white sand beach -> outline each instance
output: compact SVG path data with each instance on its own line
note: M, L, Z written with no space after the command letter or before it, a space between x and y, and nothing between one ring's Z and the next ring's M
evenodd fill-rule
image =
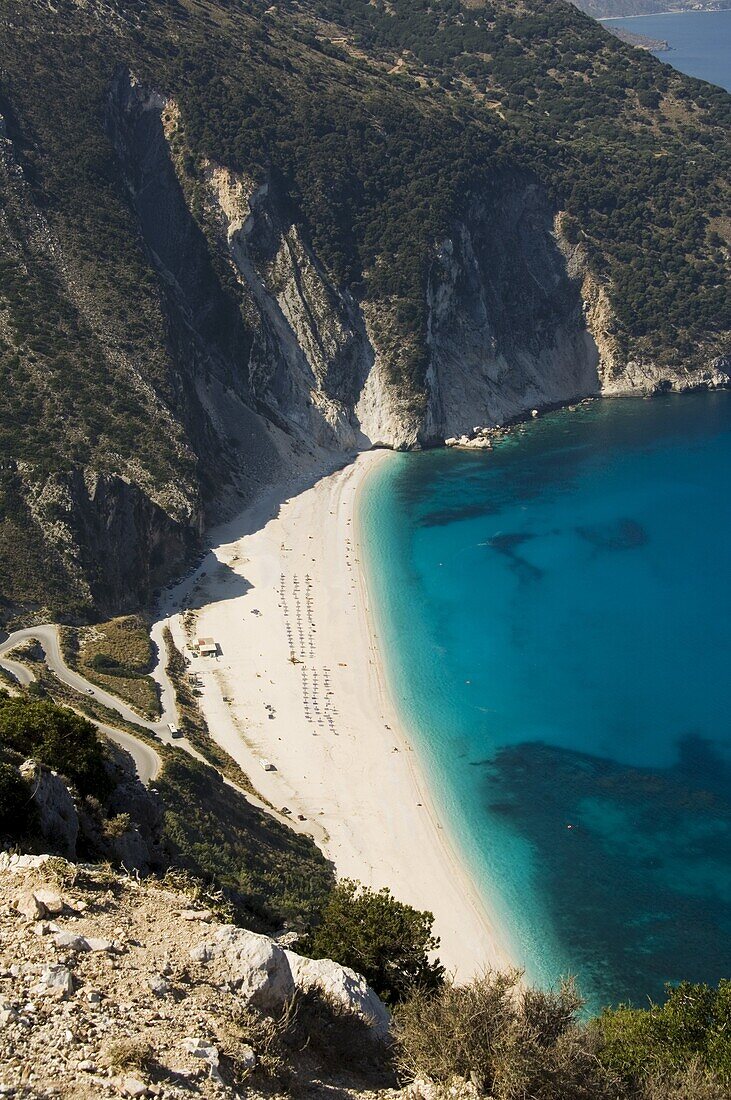
M288 807L293 826L312 835L335 865L338 875L353 877L374 888L389 887L397 898L434 913L442 962L462 980L488 966L505 966L509 963L498 933L433 811L415 756L400 728L386 689L367 601L354 513L358 488L375 463L388 461L389 452L377 451L360 455L355 462L286 500L282 493L265 496L235 520L212 532L214 548L195 575L167 596L171 630L179 646L196 636L213 638L220 648L219 656L192 659L191 670L200 673L201 705L213 734L250 775L258 789L277 809ZM184 618L174 612L182 603L193 609ZM270 761L277 770L263 771L260 760Z

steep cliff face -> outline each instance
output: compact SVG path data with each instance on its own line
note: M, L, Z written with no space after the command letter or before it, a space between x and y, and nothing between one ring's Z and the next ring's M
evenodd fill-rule
M129 74L120 74L115 86L111 119L149 254L173 292L171 313L186 320L186 333L200 351L188 368L187 392L197 396L198 409L188 409L188 425L195 431L205 405L211 455L226 454L234 481L250 470L249 453L231 454L222 436L216 390L226 403L233 393L240 406L309 448L349 451L377 444L403 448L436 442L478 424L496 424L538 405L569 400L599 391L598 352L581 308L581 279L571 271L554 235L553 216L545 191L524 176L505 174L471 205L451 236L438 244L426 289L429 361L423 402L414 402L398 383L399 332L366 300L359 302L335 285L295 224L276 188L206 161L186 171L187 141L177 104L143 88ZM282 458L285 440L273 437ZM230 276L224 291L221 272Z
M584 328L596 351L597 392L605 396L645 396L671 391L681 393L699 389L723 388L731 384L731 356L709 354L705 365L701 369L658 362L652 358L623 354L619 334L619 325L613 311L607 280L600 277L592 267L584 247L567 240L565 215L558 213L555 218L553 235L567 274L573 286L579 288Z
M545 194L535 183L508 175L473 202L453 238L443 241L432 269L429 287L430 404L426 433L436 439L469 431L472 426L498 424L537 405L567 401L599 391L598 351L582 313L579 283L572 275L553 235L552 213Z
M471 9L442 4L439 15L398 0L389 5L283 3L260 13L247 4L88 3L9 0L8 34L0 39L0 498L0 592L5 616L108 614L143 604L163 577L175 571L205 526L242 506L261 489L294 474L306 478L366 446L413 448L591 393L620 394L727 384L724 269L729 247L722 137L727 101L626 48L560 0L512 5L500 0Z

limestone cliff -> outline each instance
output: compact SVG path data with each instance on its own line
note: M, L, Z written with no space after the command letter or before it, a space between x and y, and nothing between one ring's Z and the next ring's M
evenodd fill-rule
M0 41L0 275L0 398L0 590L3 618L85 617L137 608L180 566L206 527L281 479L312 477L365 447L419 448L590 394L643 393L727 384L722 267L729 229L719 212L725 176L716 153L724 105L711 96L692 106L684 77L659 73L565 4L493 5L468 22L451 11L428 51L423 11L393 26L380 8L320 12L309 5L269 9L263 18L217 3L208 15L167 6L12 2L11 44ZM664 331L655 303L668 300L678 341ZM639 272L618 292L622 271ZM345 35L333 37L336 20L345 20ZM701 189L703 210L688 208Z

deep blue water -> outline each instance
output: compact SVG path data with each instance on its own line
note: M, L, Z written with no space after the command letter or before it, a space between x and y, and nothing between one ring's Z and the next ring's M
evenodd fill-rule
M576 973L591 1005L661 996L664 982L685 979L715 981L731 974L731 726L729 720L729 667L731 659L731 393L602 402L546 416L488 455L445 451L395 455L376 470L366 485L361 511L370 586L393 695L431 782L438 808L484 896L510 931L509 948L534 982L551 983L564 973Z
M670 52L657 53L658 58L684 73L710 82L731 91L731 10L713 12L689 12L606 20L607 24L618 26L649 37L668 41L672 48Z

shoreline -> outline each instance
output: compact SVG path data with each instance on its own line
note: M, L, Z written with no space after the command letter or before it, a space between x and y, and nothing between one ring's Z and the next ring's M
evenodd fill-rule
M689 9L674 9L658 12L649 12L641 14L609 17L597 17L596 22L609 23L622 21L633 19L641 19L654 18L658 16L674 15L701 14L717 14L722 12L731 11L731 8L725 9Z
M265 494L240 515L212 532L212 549L195 574L164 595L161 609L179 646L197 636L212 637L220 647L219 656L191 659L190 671L200 674L201 707L214 737L246 769L258 791L278 809L287 807L292 826L311 835L335 866L338 877L354 878L373 888L388 887L396 898L432 912L441 945L438 953L448 972L464 981L488 967L502 968L511 965L497 922L478 893L468 867L435 812L426 777L394 709L370 605L358 511L358 498L370 472L391 453L379 450L360 453L352 463L336 471L322 470L309 488L293 484ZM188 603L187 626L175 608ZM271 762L277 770L263 771L261 761Z

